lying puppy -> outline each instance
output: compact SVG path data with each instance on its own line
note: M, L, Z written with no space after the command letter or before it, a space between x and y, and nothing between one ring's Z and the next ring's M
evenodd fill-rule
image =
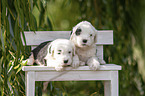
M32 49L31 55L25 62L27 61L27 65L33 65L34 62L40 65L47 65L49 67L56 67L54 68L58 71L62 71L64 66L72 65L73 67L77 67L78 63L79 63L79 59L76 59L79 57L75 56L75 45L70 40L64 39L57 39L51 42L44 42L42 43L37 47L33 50ZM73 59L75 59L74 63L73 60ZM46 64L45 62L46 60Z
M76 53L78 56L80 60L80 65L83 65L88 64L90 68L90 69L95 70L96 70L100 67L100 63L105 64L105 61L101 60L98 59L96 55L96 44L95 44L97 41L97 30L91 25L92 24L86 21L82 21L73 28L72 33L70 39L72 41L73 41L76 47Z

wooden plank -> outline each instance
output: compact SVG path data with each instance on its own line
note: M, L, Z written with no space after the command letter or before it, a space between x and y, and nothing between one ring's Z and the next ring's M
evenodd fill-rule
M111 80L107 80L105 81L104 82L104 96L111 96Z
M25 73L26 76L25 75L26 80L25 83L26 81L25 85L26 83L26 96L35 96L35 72L33 71L29 71L31 72L26 72L26 75Z
M111 74L111 96L118 96L119 95L119 91L118 93L119 90L118 79L118 71L112 71Z
M72 31L35 31L35 33L32 31L25 31L24 34L25 34L26 42L27 45L38 45L43 42L45 41L49 41L54 40L60 38L69 39L70 35L70 32ZM108 45L113 44L113 30L101 30L103 31L98 31L98 40L96 41L99 41L95 44L100 45ZM22 33L21 36L24 46L25 45L23 40Z
M23 66L22 69L24 71L54 71L56 70L52 67L42 66ZM104 64L106 65L101 65L100 69L98 70L121 70L121 66L113 64ZM89 66L81 66L79 67L74 69L71 67L65 67L64 71L65 70L78 71L93 71L89 69Z
M118 78L118 71L109 71L111 72L110 75L111 80L104 81L104 95L107 96L118 96L119 94L118 89L119 91Z
M36 73L35 80L38 81L86 81L90 80L88 81L92 80L90 81L101 80L111 80L110 75L111 71L96 71L98 72L92 71L70 71L58 72L54 71L48 72L49 71L45 72L44 71L42 72L34 72Z
M97 35L98 39L97 45L112 45L113 43L113 30L105 30L101 31L98 31L98 37Z
M95 48L97 49L96 55L98 58L103 60L103 45L99 45Z

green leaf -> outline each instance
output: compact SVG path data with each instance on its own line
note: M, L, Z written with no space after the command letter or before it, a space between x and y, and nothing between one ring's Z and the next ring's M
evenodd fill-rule
M14 35L15 39L19 39L18 38L18 21L19 17L17 16L14 27ZM18 40L16 40L16 41L17 41Z
M18 64L18 65L14 67L14 69L18 69L20 66L20 64Z
M44 22L45 22L46 14L45 15L46 11L44 7L43 8L43 4L44 3L40 2L40 6L41 10L40 11L39 22L39 26L43 26Z
M22 9L21 8L19 13L20 17L20 22L19 22L21 26L22 30L24 30L24 21L25 23L24 19L25 21L24 14L24 13Z
M19 67L16 73L16 74L20 72L23 66Z
M3 55L0 59L0 64L1 65L3 64ZM1 66L0 67L0 73L1 75L2 67ZM0 77L1 77L2 76L0 76Z
M50 30L52 31L53 29L52 23L49 17L47 17L47 22Z
M2 14L2 19L0 19L4 21L2 22L5 23L6 13L6 0L2 0L1 3L2 1L2 12L1 10Z
M32 13L28 14L30 15L29 19L30 17L30 26L31 30L35 30L33 31L37 30L37 22L35 17Z
M2 50L5 51L5 46L4 48L5 45L3 36L4 37L3 33L2 32L2 31L1 29L0 35L1 39L0 37L2 45Z
M9 52L15 61L15 58L14 53L9 50Z
M24 56L21 56L20 63L24 58Z
M24 31L21 32L23 39L23 40L26 46L26 41ZM21 39L22 39L22 38L21 37Z
M23 11L24 15L27 11L26 10L26 0L20 0Z
M13 38L14 36L13 32L14 34L11 21L10 13L8 16L9 25L10 29L10 33Z

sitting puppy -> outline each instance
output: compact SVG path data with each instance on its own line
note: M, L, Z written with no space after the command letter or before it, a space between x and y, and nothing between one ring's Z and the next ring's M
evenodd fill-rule
M80 61L80 65L83 65L88 64L90 68L90 69L95 70L96 70L100 67L100 63L103 64L101 63L105 64L105 61L101 60L100 61L102 62L99 62L99 60L96 56L96 47L95 43L97 42L97 30L91 25L92 24L86 21L82 21L73 28L72 33L70 39L72 41L73 41L76 47L76 53L78 56Z
M57 39L51 42L47 41L49 42L44 42L42 43L37 47L33 50L32 49L31 55L25 62L27 61L27 65L33 65L34 61L36 64L43 65L47 65L49 67L56 67L54 68L58 71L62 71L65 66L73 64L73 65L71 66L76 67L77 64L78 66L79 60L77 56L75 56L75 45L70 40L64 39ZM73 60L74 59L77 61L73 62ZM46 60L46 64L45 62Z

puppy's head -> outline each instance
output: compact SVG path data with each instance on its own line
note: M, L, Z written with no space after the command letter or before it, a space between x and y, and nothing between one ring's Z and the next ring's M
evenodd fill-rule
M92 24L86 21L83 21L81 22L74 27L72 31L72 33L70 39L70 40L74 42L75 46L80 47L86 47L90 46L95 43L97 42L97 30L91 25Z
M54 60L59 64L62 66L64 66L71 65L72 61L72 58L75 54L75 46L72 41L65 39L56 39L58 40L54 40L49 46L48 49L49 55L51 55Z

